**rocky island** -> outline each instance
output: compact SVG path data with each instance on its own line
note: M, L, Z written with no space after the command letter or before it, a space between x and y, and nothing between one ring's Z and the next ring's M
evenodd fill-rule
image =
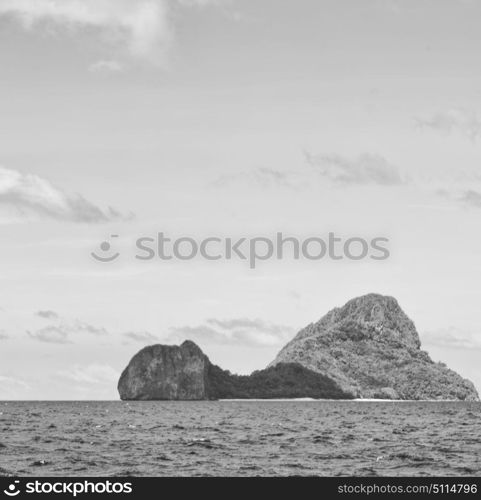
M342 391L338 385L326 376L308 369L297 363L280 363L264 370L253 372L250 376L234 375L214 365L195 343L187 340L179 346L155 345L146 347L136 354L122 374L118 386L121 399L126 400L195 400L249 398L289 398L304 397L337 399L350 397L348 393Z
M394 298L375 294L370 294L351 300L342 307L333 309L317 322L304 327L280 352L276 358L267 368L245 376L235 375L211 363L209 359L195 343L187 340L180 346L156 345L145 347L134 356L119 378L118 389L122 400L199 400L245 398L290 398L343 399L366 398L416 400L478 400L478 395L473 384L442 364L433 362L426 351L421 350L420 339L413 322L408 318Z

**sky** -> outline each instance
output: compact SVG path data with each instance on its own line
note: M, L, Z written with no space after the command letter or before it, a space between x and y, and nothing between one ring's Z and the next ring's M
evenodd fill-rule
M481 320L479 316L481 265L481 88L479 2L464 0L298 0L0 0L0 399L117 399L116 380L133 355L145 345L195 340L212 361L233 372L246 373L265 367L298 330L354 297L372 292L394 296L416 325L425 350L481 387ZM272 259L260 261L254 269L240 259L135 259L137 238L155 238L161 232L172 238L275 238L277 233L302 239L335 234L341 238L388 238L388 259ZM98 262L92 255L120 255L110 263Z

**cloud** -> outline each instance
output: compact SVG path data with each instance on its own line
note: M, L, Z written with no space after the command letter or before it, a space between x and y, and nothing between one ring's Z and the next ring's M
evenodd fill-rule
M226 2L226 0L177 0L178 3L183 6L188 7L204 7L210 5L220 5Z
M481 121L475 112L462 109L453 109L446 111L438 112L428 117L420 118L415 119L419 128L424 129L425 128L448 135L456 132L474 142L476 141L481 134Z
M73 343L80 336L84 334L92 335L98 337L107 336L112 334L107 329L101 326L91 325L93 324L77 319L71 319L63 317L51 310L45 310L35 313L39 318L50 320L51 324L38 330L33 332L29 331L27 333L32 339L43 342L62 344L68 344ZM118 334L132 341L147 344L157 343L159 338L147 331L130 331Z
M79 320L75 320L72 324L69 325L69 328L72 333L87 333L95 335L107 335L110 333L103 327L98 327L84 322Z
M327 180L335 184L344 186L355 185L370 185L393 186L405 184L408 180L402 176L400 170L381 156L372 154L363 154L354 159L346 158L340 155L314 155L305 151L305 162L311 167L310 171L279 170L266 167L260 167L253 170L223 175L210 184L214 187L224 187L241 183L246 183L264 188L279 187L285 187L297 189L309 186L317 179Z
M59 376L63 377L78 383L87 384L109 384L116 383L120 377L120 373L108 365L102 364L92 364L90 365L75 365L67 370L62 370L57 372Z
M27 383L20 379L8 376L0 375L0 399L19 399L19 394L23 391L32 389Z
M124 71L125 68L124 65L117 61L113 60L100 60L90 65L89 71L96 73L118 73Z
M286 327L283 325L268 323L260 319L238 318L223 320L212 318L206 320L208 324L230 331L249 330L255 330L269 332L277 335L285 333Z
M481 193L472 189L466 190L460 193L452 192L446 189L437 189L436 194L440 197L452 201L465 206L465 207L478 209L481 208Z
M473 190L466 190L459 199L461 202L469 206L477 208L481 208L481 193Z
M86 31L96 34L104 44L127 53L135 57L159 62L158 58L169 44L171 37L171 31L167 11L167 2L162 0L5 0L0 0L0 15L7 15L18 21L25 30L30 31L37 30L56 29L70 35L77 35Z
M104 336L110 334L104 327L98 327L77 319L73 320L68 320L61 317L52 311L40 311L37 315L45 319L57 320L55 324L52 324L33 332L27 330L27 333L32 339L43 342L61 344L68 344L73 343L72 337L85 333L96 336Z
M56 312L49 310L41 310L36 313L36 315L42 318L47 319L55 319L59 318L58 314Z
M265 187L272 185L277 185L290 186L292 179L292 173L284 171L277 170L270 168L264 167L260 167L253 172L253 176L255 181Z
M102 223L123 218L119 212L112 208L103 210L84 198L80 195L69 195L53 185L47 180L36 175L22 173L18 171L0 167L0 203L14 208L23 215L32 214L45 218L82 223Z
M299 176L291 171L282 171L265 167L260 167L251 171L223 175L217 178L211 185L218 188L229 186L241 182L262 187L262 188L277 187L296 187L296 182Z
M270 323L259 319L238 318L226 320L222 320L211 318L203 324L195 326L184 326L171 328L168 341L178 343L188 339L201 343L243 346L268 347L282 345L293 336L294 330L289 326Z
M448 348L475 349L481 349L481 330L476 333L472 331L462 330L451 326L451 327L446 328L433 331L429 331L422 335L422 340L423 344L439 347Z
M201 7L219 2L206 0L33 0L0 0L0 15L13 20L28 32L57 32L80 39L95 36L99 42L102 51L158 65L165 64L166 54L172 42L173 36L172 10L176 5L184 8Z
M127 338L136 342L145 343L154 343L159 341L158 337L155 336L149 332L145 331L139 332L132 331L130 332L126 332L122 334Z
M0 340L5 340L9 338L8 334L5 334L7 333L3 330L0 330Z
M330 181L340 185L367 185L372 184L376 185L389 186L400 185L406 182L402 177L398 168L387 161L384 157L372 154L363 154L353 160L339 155L313 155L309 153L305 153L305 157L308 164L322 177Z
M33 332L27 330L27 334L33 339L41 342L59 344L67 344L72 343L68 336L70 332L61 326L50 325Z

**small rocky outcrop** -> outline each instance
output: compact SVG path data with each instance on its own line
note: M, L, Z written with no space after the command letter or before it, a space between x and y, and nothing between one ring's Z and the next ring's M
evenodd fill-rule
M200 400L209 399L206 390L205 377L208 360L202 351L194 342L186 341L180 346L156 345L145 347L134 356L121 375L118 385L118 389L121 399L126 400Z

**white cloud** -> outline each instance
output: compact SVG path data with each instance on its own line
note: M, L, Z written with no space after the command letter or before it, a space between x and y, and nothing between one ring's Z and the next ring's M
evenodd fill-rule
M270 323L260 319L237 318L226 320L222 320L211 318L203 324L195 326L187 326L175 327L171 329L168 341L171 342L181 343L185 340L190 340L203 344L233 345L262 347L281 346L294 335L294 330L289 326Z
M165 64L165 54L171 43L173 35L171 8L176 5L186 8L194 6L202 7L212 3L219 3L214 0L0 0L0 16L7 16L17 21L26 30L32 32L38 30L55 30L71 35L98 36L103 48L107 48L114 53L119 53L156 64Z
M43 217L67 221L89 223L100 223L122 218L118 211L110 207L105 211L78 194L72 195L66 193L52 184L47 180L36 175L27 174L14 170L0 167L0 204L7 205L16 209L23 216L31 214Z
M124 65L119 62L115 60L99 60L91 65L88 70L95 73L117 73L121 72L125 69Z
M157 51L168 45L171 36L167 12L167 2L162 0L9 0L0 0L0 14L11 15L21 23L24 28L28 30L39 29L52 26L70 33L77 34L85 29L89 29L97 32L105 43L114 46L119 46L134 56L149 59L154 58Z
M98 327L85 322L79 320L75 320L72 324L68 325L69 329L75 333L87 333L95 335L107 335L110 333L103 327Z
M31 389L27 383L20 379L7 376L0 375L0 399L19 399L19 395L26 391Z
M58 315L55 311L47 310L41 310L36 313L36 315L44 319L56 319L59 317Z
M62 370L57 373L59 375L75 382L85 384L109 384L116 383L121 375L109 365L99 364L92 364L90 365L75 365L67 370Z
M457 193L448 189L438 189L436 192L437 195L441 197L458 203L465 207L477 209L481 208L481 192L477 191L473 189L468 189Z
M51 311L40 311L37 315L45 319L57 320L57 323L49 325L33 332L27 330L27 334L33 339L43 342L61 344L68 344L73 342L71 338L73 336L86 333L96 336L104 336L110 334L104 327L98 327L77 319L72 321L60 317Z
M265 167L260 167L250 171L240 172L229 174L225 174L219 177L214 182L210 183L213 187L222 188L227 186L234 185L240 182L245 182L254 186L258 186L262 188L279 187L297 188L301 179L298 173L291 171L283 171Z
M227 0L177 0L178 3L183 6L190 7L194 6L197 7L204 7L208 5L213 5L211 4L218 5L223 3Z
M477 191L473 190L466 190L460 198L460 201L464 203L469 206L477 208L481 208L481 193Z
M57 344L68 344L72 342L69 338L69 331L63 327L54 325L50 325L33 332L27 330L27 334L33 339L41 342Z
M97 337L103 337L113 335L127 339L134 342L149 344L158 343L160 338L147 331L112 332L101 326L97 326L81 320L67 318L51 310L42 310L35 313L36 316L44 320L48 320L48 325L33 331L27 331L27 335L32 339L41 342L61 344L71 344L86 338L85 334ZM2 340L2 330L0 330L0 340Z
M425 128L448 135L457 132L472 141L475 142L481 134L481 119L477 116L476 112L458 108L445 111L441 111L427 117L416 118L417 125L421 128Z
M365 185L372 184L386 186L401 185L407 181L403 178L398 168L390 163L382 156L374 154L363 154L356 158L346 158L340 155L314 155L306 153L306 160L309 165L314 168L317 173L324 178L340 185Z
M127 338L136 342L145 343L156 343L159 341L158 337L157 337L149 332L145 331L135 332L137 331L129 331L131 332L126 332L122 335Z
M422 335L422 339L423 345L429 345L446 348L476 349L477 350L481 349L481 331L477 332L459 329L451 326L451 327L440 329L433 331L429 331Z
M220 188L243 182L263 188L283 188L298 189L309 186L315 183L327 181L338 186L373 185L386 186L397 186L409 182L408 176L403 175L399 168L380 155L366 153L354 158L349 158L335 154L312 154L308 152L304 152L305 161L310 168L297 171L293 170L281 170L265 167L261 167L248 171L222 175L209 185Z

